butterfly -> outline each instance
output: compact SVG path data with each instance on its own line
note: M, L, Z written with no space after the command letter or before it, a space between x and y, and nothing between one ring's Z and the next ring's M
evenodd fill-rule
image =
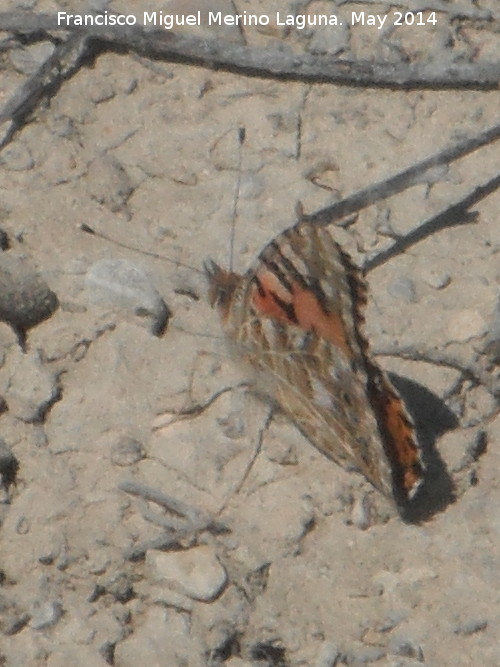
M413 499L424 480L425 468L413 424L400 396L386 374L370 355L368 344L362 332L364 307L367 300L367 287L360 270L325 227L300 221L267 244L254 263L244 275L225 270L212 261L205 263L210 302L219 312L225 334L236 356L244 361L253 371L257 391L276 403L313 445L329 458L346 469L362 473L378 490L401 506Z

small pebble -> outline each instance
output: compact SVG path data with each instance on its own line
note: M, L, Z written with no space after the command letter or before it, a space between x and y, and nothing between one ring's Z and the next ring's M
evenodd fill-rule
M114 465L121 466L129 466L134 464L144 458L145 454L143 445L138 441L130 436L123 435L111 446L111 460Z
M217 598L223 590L227 582L227 573L219 561L213 549L207 546L200 546L185 551L169 552L148 551L146 555L146 563L156 578L174 586L190 598L203 601L211 601Z
M353 525L361 530L365 530L371 526L371 509L369 500L367 496L363 494L363 496L355 499L351 513L351 520Z
M58 601L49 601L51 602L40 603L35 603L32 612L30 626L36 630L41 630L53 626L58 622L62 615L63 611L61 603Z
M457 624L453 629L453 633L466 636L471 635L486 629L488 625L488 621L485 619L470 619Z
M449 273L440 271L435 269L430 269L422 271L422 277L425 282L431 287L437 290L443 289L450 285L451 281L451 277Z
M29 520L26 516L22 515L18 520L15 527L16 533L20 535L25 535L29 533L31 526Z
M389 645L389 649L392 654L414 659L419 662L424 662L424 656L422 648L417 644L411 640L406 638L396 636L391 638Z

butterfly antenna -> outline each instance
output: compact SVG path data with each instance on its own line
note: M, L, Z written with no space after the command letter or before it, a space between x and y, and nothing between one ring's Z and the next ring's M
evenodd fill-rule
M242 164L242 147L244 143L246 135L246 131L244 127L240 127L238 130L238 140L239 144L238 153L238 163L237 178L235 188L235 194L233 203L232 222L230 237L229 258L230 256L229 264L230 271L233 272L234 258L234 250L236 225L238 214L238 207L241 184Z
M190 265L182 262L178 260L174 260L166 256L150 251L141 249L118 240L94 229L85 223L80 225L80 230L88 234L95 236L115 245L144 255L165 261L174 265L177 267L181 267L189 269L200 274L205 275L205 272Z

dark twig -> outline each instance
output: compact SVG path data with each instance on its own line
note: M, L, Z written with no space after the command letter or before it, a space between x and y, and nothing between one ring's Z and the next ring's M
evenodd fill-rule
M476 150L481 147L494 142L500 138L500 124L497 124L473 136L446 148L387 179L380 181L357 192L340 201L309 215L304 215L303 219L314 224L327 225L348 215L405 190L414 185L425 181L429 171L454 161Z
M154 432L162 429L181 419L189 417L196 417L202 414L209 408L223 395L236 389L249 387L247 382L242 382L235 385L221 388L211 396L203 403L198 403L192 404L185 408L169 412L169 411L160 414L155 418L152 429ZM166 421L164 415L168 415Z
M268 430L276 411L273 406L269 411L262 427L259 431L257 437L257 442L253 453L248 462L242 475L235 488L231 492L230 496L226 500L219 511L222 512L229 502L230 498L240 493L262 449L265 434Z
M395 256L402 253L407 249L438 231L448 227L474 222L477 216L468 212L468 209L500 187L500 174L483 185L479 186L461 200L420 225L408 234L400 238L386 250L379 253L374 257L365 262L363 269L366 274Z
M208 531L214 534L220 534L228 532L227 526L215 520L204 512L166 494L159 490L132 480L127 480L119 483L119 489L125 492L138 497L144 501L152 502L162 507L173 516L160 516L148 508L143 509L143 518L163 528L164 532L160 535L148 541L135 545L126 551L125 556L127 560L137 560L143 557L148 550L155 549L165 550L182 548L182 542L195 539L198 534L204 531Z
M250 47L222 40L185 36L164 30L146 30L140 25L126 27L118 26L86 26L85 33L89 39L100 42L110 48L123 48L146 57L186 63L234 72L245 75L284 80L330 83L366 87L384 87L394 89L474 89L478 90L497 89L500 79L500 63L494 62L464 63L375 63L368 61L345 61L329 55L297 54L290 50L268 50L257 47ZM35 30L66 31L82 30L80 27L58 25L55 14L0 13L0 26L6 31L26 34Z
M4 135L0 140L0 149L10 142L17 129L25 122L29 115L36 107L42 97L54 92L64 79L70 77L72 73L78 69L86 50L87 37L81 33L74 33L66 41L59 44L51 55L40 67L15 93L0 111L0 124L11 120L10 125Z
M134 562L143 559L148 550L160 550L164 551L173 550L177 550L181 548L181 538L178 536L174 536L165 533L154 538L137 544L125 550L124 556L126 560Z
M161 506L168 511L185 518L192 522L198 522L204 519L210 519L197 509L162 492L135 481L122 481L119 485L120 490L133 495L137 496Z

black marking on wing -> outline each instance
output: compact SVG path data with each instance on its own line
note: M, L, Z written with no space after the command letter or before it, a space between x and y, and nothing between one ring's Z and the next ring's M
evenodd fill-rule
M294 324L298 324L298 319L296 315L295 307L294 307L293 303L289 303L285 301L278 296L274 292L270 291L270 294L273 300L286 314L288 320Z
M255 283L260 296L264 297L266 296L266 292L262 284L257 275L253 275L249 282L251 282Z
M286 271L293 276L293 278L296 282L300 283L302 287L307 288L308 284L305 278L302 274L296 267L290 259L283 254L279 245L276 241L271 241L268 246L268 248L272 248L279 257Z

